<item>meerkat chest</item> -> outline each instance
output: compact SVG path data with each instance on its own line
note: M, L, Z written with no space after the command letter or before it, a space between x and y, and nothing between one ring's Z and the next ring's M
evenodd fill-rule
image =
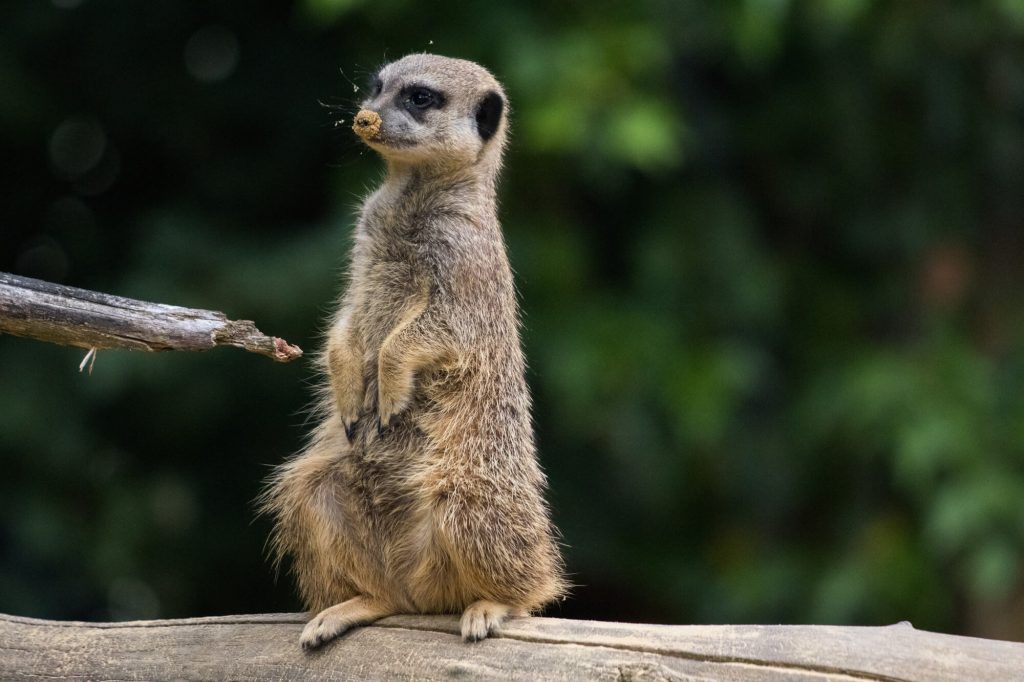
M432 277L428 263L430 246L425 240L418 222L423 219L404 206L380 202L368 203L360 226L353 265L352 286L357 289L360 315L366 340L370 346L379 345L383 338L412 307L421 307L431 288Z

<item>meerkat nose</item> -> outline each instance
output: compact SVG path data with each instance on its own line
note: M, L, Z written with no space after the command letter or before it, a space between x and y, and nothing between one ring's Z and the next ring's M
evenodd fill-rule
M363 109L355 117L353 124L353 131L365 140L371 140L379 136L382 120L379 114L373 111Z

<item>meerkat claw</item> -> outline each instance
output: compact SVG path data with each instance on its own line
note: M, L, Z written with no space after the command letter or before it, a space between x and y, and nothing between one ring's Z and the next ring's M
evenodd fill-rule
M343 421L345 433L347 438L350 443L353 441L357 420L353 419L355 420L349 421Z
M382 437L389 431L388 422L383 420L382 418L378 418L377 427L378 436Z

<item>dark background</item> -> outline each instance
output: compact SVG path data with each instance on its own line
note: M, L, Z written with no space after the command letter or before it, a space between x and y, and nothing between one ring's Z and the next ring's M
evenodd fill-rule
M889 623L905 619L922 628L1024 640L1024 5L1017 0L943 1L795 0L412 3L407 0L242 1L14 0L0 4L0 270L155 301L220 310L313 351L338 287L355 207L383 170L348 130L360 86L381 62L422 49L477 60L505 82L512 104L513 134L501 191L501 212L521 297L539 446L576 591L550 615L676 623ZM300 447L315 376L308 358L285 366L232 349L199 354L100 352L92 376L76 371L84 352L5 336L0 339L0 612L52 618L127 619L297 609L288 577L275 582L263 549L269 526L251 505L270 467Z

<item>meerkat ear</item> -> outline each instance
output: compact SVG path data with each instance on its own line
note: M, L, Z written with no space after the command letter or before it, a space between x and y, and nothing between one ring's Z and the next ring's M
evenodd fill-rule
M499 126L504 106L504 102L500 94L494 91L489 91L481 100L478 105L475 117L478 133L484 142L488 141L495 133Z

